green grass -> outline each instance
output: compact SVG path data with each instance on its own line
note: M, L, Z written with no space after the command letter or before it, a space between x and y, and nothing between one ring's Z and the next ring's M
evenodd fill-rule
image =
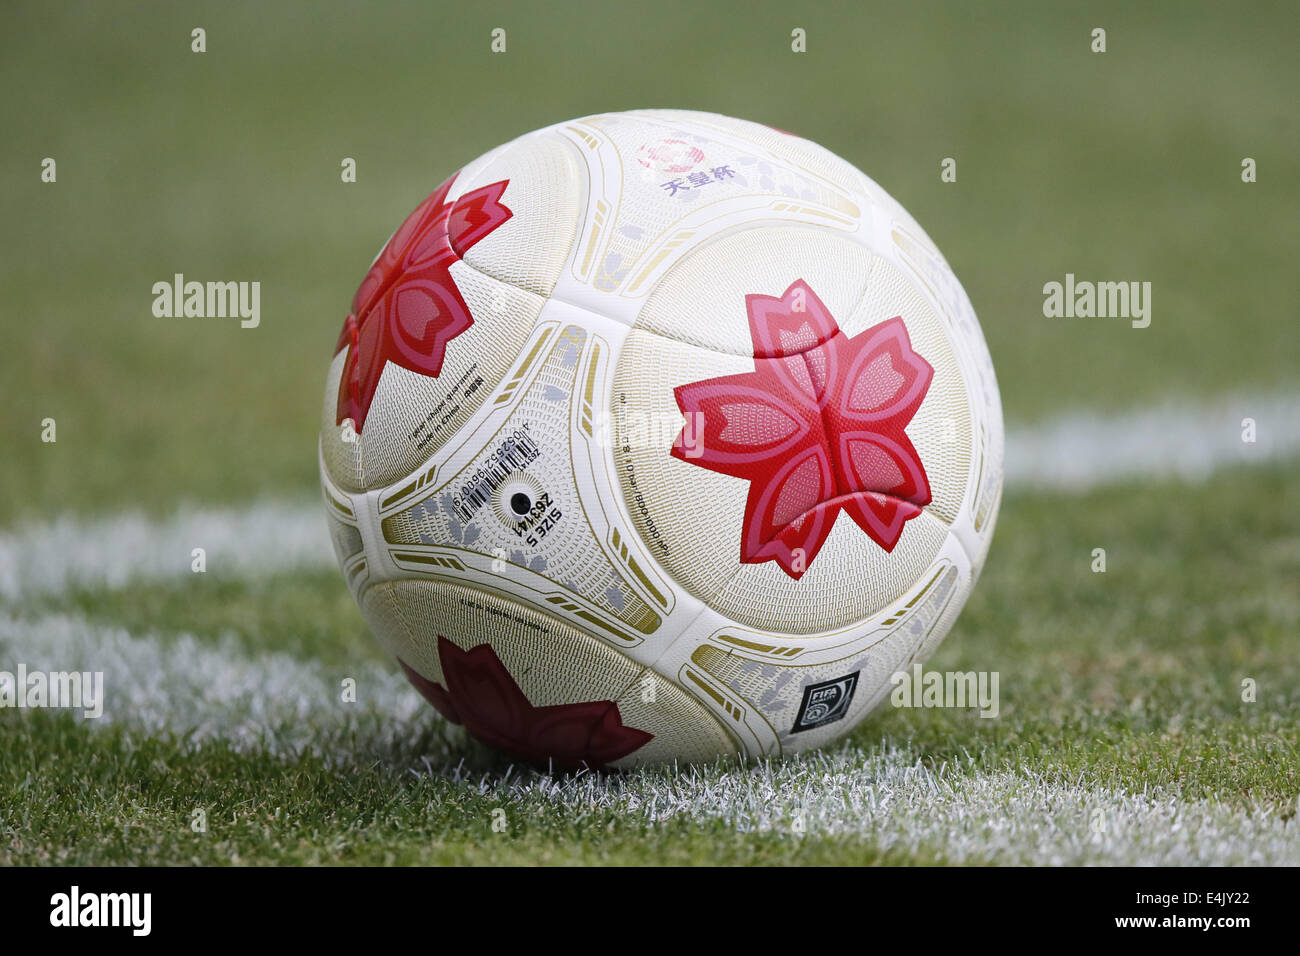
M613 808L583 815L556 813L544 805L519 807L495 792L434 776L417 777L399 767L378 763L341 772L314 755L289 762L212 747L196 752L163 740L134 741L121 731L89 736L67 720L45 716L6 729L3 755L29 768L34 777L21 795L20 807L0 828L0 863L35 864L384 864L637 864L649 862L677 865L812 863L903 863L939 861L877 851L868 844L850 845L828 838L791 841L786 834L744 835L720 822L707 826L675 821L653 827L631 824ZM193 832L194 809L207 810L207 833ZM493 810L507 808L507 830L493 831Z
M209 640L230 635L244 651L278 650L331 665L344 665L364 660L385 661L383 651L367 637L366 625L353 598L334 570L268 576L257 580L223 578L219 572L183 577L167 589L146 583L108 591L93 590L48 597L33 606L47 614L61 609L124 627L132 633L187 632Z
M1287 466L1235 470L1202 485L1125 486L1080 496L1015 494L1007 499L987 569L954 633L929 666L945 670L999 670L1002 715L987 720L965 710L881 710L854 733L847 750L831 756L852 787L888 786L885 766L916 764L957 799L988 779L1036 780L1062 790L1161 796L1227 814L1294 815L1300 783L1300 497ZM726 820L680 814L651 823L637 798L695 788L760 786L762 769L708 768L686 776L671 769L567 783L558 797L534 771L518 768L427 716L386 736L331 736L326 747L286 751L222 739L142 733L127 720L108 724L5 710L0 724L0 862L161 863L207 862L280 863L936 863L951 859L953 850L935 838L900 846L880 834L836 830L836 785L806 791L812 822L800 837L788 821ZM340 581L304 572L254 581L183 578L24 604L21 614L37 620L59 608L138 633L184 631L213 646L231 633L246 652L279 651L346 673L378 658ZM786 787L830 773L814 758L769 768ZM961 858L1014 862L1032 858L1024 845L1000 850L963 847ZM1071 836L1009 809L1003 825L1044 829L1048 847ZM1222 509L1223 487L1269 508ZM1107 572L1089 570L1095 546L1107 549ZM188 829L196 807L209 814L206 834ZM1241 680L1258 681L1258 701L1242 702ZM490 829L497 808L507 811L508 832ZM1128 835L1100 858L1125 859ZM988 809L970 825L997 827L997 814ZM1089 819L1065 814L1086 837Z

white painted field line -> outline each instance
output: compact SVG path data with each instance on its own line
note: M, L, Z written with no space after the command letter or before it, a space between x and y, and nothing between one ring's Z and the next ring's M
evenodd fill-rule
M104 678L103 716L88 723L121 723L149 734L187 734L194 742L227 741L238 750L262 749L282 756L310 750L326 753L356 745L378 753L417 738L422 730L442 722L396 668L371 665L340 672L281 653L249 654L232 639L200 641L189 635L135 637L121 627L90 622L76 615L58 614L32 619L16 618L0 612L0 669L14 673L20 661L29 673L57 671L103 672ZM342 702L342 680L356 679L356 703Z
M706 769L555 780L525 775L512 785L524 812L541 797L555 813L567 808L608 807L653 824L671 818L724 823L740 831L794 834L797 819L806 836L866 837L884 849L941 856L951 862L1150 865L1275 865L1300 863L1300 833L1274 809L1245 812L1203 800L1187 801L1170 792L1122 793L1078 779L1070 782L1025 774L926 770L912 754L891 748L867 752L849 747L746 768Z
M0 536L0 600L15 600L27 596L58 594L77 588L119 588L137 580L164 579L191 574L192 549L204 547L208 571L218 576L234 573L244 578L305 568L335 567L321 502L314 500L290 502L264 502L241 508L183 508L161 521L135 511L103 519L82 520L65 517L48 523L30 524Z
M1166 404L1109 417L1080 413L1068 415L1037 426L1010 430L1007 437L1007 485L1047 490L1079 491L1140 477L1203 480L1224 467L1286 459L1300 454L1300 393L1279 393L1270 395L1227 396L1199 405ZM1243 442L1243 420L1250 418L1255 424L1255 442Z
M95 670L105 672L105 717L92 724L117 723L146 734L184 733L197 743L227 742L239 752L266 752L291 759L303 751L324 755L340 770L379 763L433 773L460 786L497 794L511 815L548 821L604 810L651 828L673 818L725 825L743 833L780 833L796 840L796 819L806 837L865 837L885 849L942 856L952 862L1271 865L1300 863L1300 828L1286 826L1276 810L1243 811L1158 790L1131 795L1073 780L1004 772L978 773L947 767L931 773L906 751L881 746L865 752L853 747L741 768L734 765L557 778L518 768L485 774L458 771L458 729L439 739L440 720L394 670L375 667L347 676L283 654L250 654L233 642L213 644L188 637L132 636L124 630L63 614L20 620L0 613L0 663L24 662L30 670ZM358 704L341 703L339 682L344 676L357 678ZM431 755L411 749L420 738L436 741Z
M321 504L311 501L265 502L242 508L182 508L166 519L151 518L137 512L93 520L62 518L0 533L0 601L18 601L25 597L61 594L75 588L117 588L133 581L171 578L189 574L192 548L205 547L209 573L247 578L269 573L334 566ZM1242 463L1265 462L1300 455L1300 392L1224 399L1198 406L1170 405L1108 417L1077 414L1031 428L1010 430L1007 446L1008 487L1074 492L1140 477L1178 477L1203 479L1218 469ZM1253 445L1241 441L1241 420L1248 417L1255 419L1258 439Z

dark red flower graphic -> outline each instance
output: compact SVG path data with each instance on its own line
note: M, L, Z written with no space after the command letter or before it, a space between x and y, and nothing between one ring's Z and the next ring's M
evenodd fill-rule
M362 429L384 367L390 361L412 371L436 377L441 371L448 342L469 328L474 320L448 270L466 251L511 217L511 211L499 202L509 180L478 188L449 203L445 199L455 179L454 174L411 213L387 244L357 290L334 353L350 345L340 385L337 408L337 423L351 417L358 432Z
M411 682L447 720L464 725L472 735L491 746L539 765L564 769L597 768L628 755L653 738L650 733L624 725L617 704L608 700L536 707L530 703L489 644L481 644L465 652L439 634L437 650L447 688L425 678L399 659L399 664Z
M913 350L902 317L894 317L849 339L805 281L797 279L780 298L750 294L746 298L756 371L709 379L676 387L675 396L687 423L671 448L673 456L704 468L750 481L741 540L741 561L749 564L773 560L794 579L801 577L827 539L839 511L845 511L881 548L892 552L906 523L932 500L926 472L905 430L925 396L934 369Z

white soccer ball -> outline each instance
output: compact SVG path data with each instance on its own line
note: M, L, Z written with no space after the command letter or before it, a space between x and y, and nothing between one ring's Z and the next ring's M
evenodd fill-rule
M981 569L992 535L1002 487L1003 429L996 379L975 313L945 259L907 212L866 175L812 142L757 124L700 112L642 111L586 117L532 132L471 162L423 201L388 242L358 289L327 376L319 457L331 534L346 579L375 635L434 706L486 743L532 762L566 769L779 754L822 745L847 733L889 693L891 675L927 658L952 626Z

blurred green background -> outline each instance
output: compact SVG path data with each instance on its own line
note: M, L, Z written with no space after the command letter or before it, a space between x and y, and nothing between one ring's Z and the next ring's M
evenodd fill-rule
M233 503L261 495L312 495L316 484L315 434L325 367L353 290L379 246L412 207L453 170L487 149L535 127L591 112L648 107L696 108L749 118L810 137L859 166L899 199L930 232L962 279L985 326L1012 424L1076 408L1123 409L1156 399L1293 388L1300 345L1295 278L1299 246L1296 99L1300 86L1297 4L1019 4L565 3L202 3L6 3L0 35L5 226L0 254L2 290L0 525L40 514L138 506L157 512L183 500ZM1123 320L1044 319L1042 285L1069 272L1083 279L1153 282L1152 327L1135 331ZM262 282L262 326L243 331L234 320L153 318L151 286L178 271L193 279ZM491 28L508 30L508 53L489 52ZM1108 53L1090 53L1090 30L1107 29ZM40 443L40 421L57 419L58 444ZM1240 182L1244 156L1258 160L1258 184ZM340 183L342 158L357 159L358 183ZM40 182L41 159L57 159L58 183ZM942 158L957 159L958 182L940 183ZM191 53L191 29L207 29L207 53ZM808 53L790 52L792 28L806 29Z

